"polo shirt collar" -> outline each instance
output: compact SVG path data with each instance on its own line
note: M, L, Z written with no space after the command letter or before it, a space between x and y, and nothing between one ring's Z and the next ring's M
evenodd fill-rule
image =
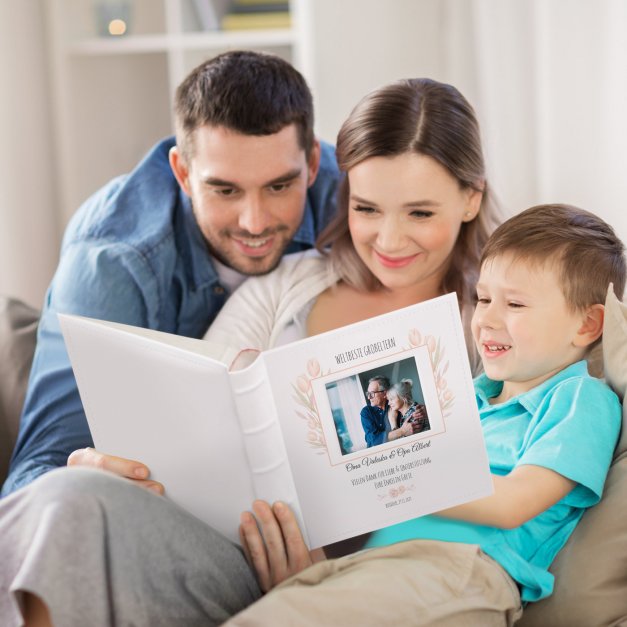
M501 407L514 404L520 404L524 409L530 413L534 413L537 409L549 390L559 383L569 378L574 377L586 376L588 373L586 360L581 360L565 368L539 385L526 392L512 398L498 406ZM503 387L503 382L491 380L484 373L475 379L475 389L479 410L489 406L489 399L498 395L501 391Z

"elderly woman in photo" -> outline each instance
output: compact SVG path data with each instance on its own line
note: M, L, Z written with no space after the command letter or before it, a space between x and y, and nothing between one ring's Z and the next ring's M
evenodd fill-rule
M408 379L405 379L395 384L388 390L387 394L388 406L388 417L392 430L388 436L390 440L395 439L394 434L399 434L395 437L402 437L429 430L430 425L425 404L417 403L413 398L412 380Z

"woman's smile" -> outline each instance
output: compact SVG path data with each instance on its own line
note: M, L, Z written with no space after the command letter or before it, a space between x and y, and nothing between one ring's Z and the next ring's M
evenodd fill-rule
M417 253L412 255L406 256L391 257L383 254L373 248L376 257L380 262L384 266L388 268L402 268L407 266L413 262L421 253Z

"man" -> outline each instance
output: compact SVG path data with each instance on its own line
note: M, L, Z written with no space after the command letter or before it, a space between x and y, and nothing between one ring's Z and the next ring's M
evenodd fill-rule
M114 179L85 202L69 224L64 238L59 266L47 294L18 439L2 494L6 495L53 468L65 465L71 452L79 449L77 463L102 466L126 474L121 461L86 448L93 444L57 320L57 312L89 316L194 337L201 337L231 292L247 276L271 272L283 254L309 248L335 211L335 194L339 175L332 147L317 141L313 134L313 108L311 94L302 76L288 63L275 56L239 51L226 53L200 65L178 87L175 102L176 137L161 141L130 174Z
M367 391L366 395L370 403L363 407L360 413L361 420L365 435L366 445L370 447L378 445L387 441L387 435L390 430L390 426L387 416L387 400L386 393L390 386L389 377L377 375L369 379Z

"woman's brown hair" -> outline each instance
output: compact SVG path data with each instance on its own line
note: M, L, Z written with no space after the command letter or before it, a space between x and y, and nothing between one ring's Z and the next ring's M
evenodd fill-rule
M456 291L461 305L469 305L473 300L474 288L478 275L480 254L488 236L498 222L496 206L487 184L478 123L473 109L460 92L450 85L424 78L403 80L387 85L368 94L358 103L340 129L337 139L336 153L339 167L345 173L364 160L374 157L391 157L408 153L426 155L437 161L459 182L460 188L483 191L481 208L477 217L471 221L463 223L453 252L449 269L443 280L442 292ZM333 265L343 280L357 289L370 290L380 288L380 283L361 261L354 248L348 227L349 184L346 175L340 187L337 216L320 235L317 244L319 250L324 251L331 247L329 253Z

